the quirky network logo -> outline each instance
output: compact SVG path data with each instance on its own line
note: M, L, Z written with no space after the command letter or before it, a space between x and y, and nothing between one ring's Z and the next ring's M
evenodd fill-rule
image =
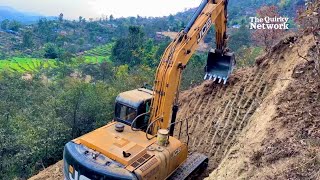
M250 23L249 25L250 29L280 29L284 30L289 29L289 23L288 25L289 18L285 17L280 17L282 16L276 17L278 16L272 17L268 17L268 16L263 18L253 17L249 17L250 19Z

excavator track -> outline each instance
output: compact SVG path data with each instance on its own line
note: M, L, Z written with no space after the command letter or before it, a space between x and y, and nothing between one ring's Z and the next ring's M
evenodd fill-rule
M208 164L208 157L203 154L197 153L192 153L187 159L168 179L171 180L177 180L190 179L194 179L191 177L193 177L205 170Z

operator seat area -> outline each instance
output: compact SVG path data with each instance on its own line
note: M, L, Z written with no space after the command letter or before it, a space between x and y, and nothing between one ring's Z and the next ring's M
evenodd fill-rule
M128 125L138 129L146 130L146 129L148 125L150 115L145 113L150 111L151 101L153 97L153 91L143 88L140 88L132 90L121 93L116 97L115 104L115 109L114 120Z

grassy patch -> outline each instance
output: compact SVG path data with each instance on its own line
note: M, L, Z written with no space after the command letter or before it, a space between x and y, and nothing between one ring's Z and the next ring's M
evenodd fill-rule
M15 57L13 58L12 58L4 60L0 60L0 70L6 69L11 71L24 72L35 72L42 68L45 68L56 67L56 61L51 59L45 59L27 58L21 58Z
M110 56L84 56L86 64L87 63L99 63L107 61L110 61Z
M23 73L26 72L36 72L43 68L53 68L58 66L57 60L51 59L33 58L29 58L13 57L13 58L2 60L0 60L0 70L2 70L6 69L10 71L15 71ZM75 65L82 64L80 63L94 64L103 62L108 61L110 62L111 51L113 46L113 42L102 46L99 46L95 48L85 52L83 56L82 55L83 60L79 61L75 57L73 60L72 64Z
M96 48L90 50L85 52L84 55L87 56L110 56L111 54L112 49L113 45L113 43L109 43L109 44L104 45L96 47Z

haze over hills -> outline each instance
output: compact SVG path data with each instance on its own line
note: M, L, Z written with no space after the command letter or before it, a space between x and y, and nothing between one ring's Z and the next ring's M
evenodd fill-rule
M78 16L89 19L89 18L98 19L104 16L108 16L112 14L116 18L124 17L128 17L140 15L142 17L149 17L139 13L130 15L124 14L122 16L118 16L119 13L126 12L126 9L120 8L118 4L114 3L107 5L113 8L101 11L100 9L98 14L97 10L90 12L84 13L86 7L79 7L77 11L71 12L65 8L61 8L61 6L69 6L74 8L78 8L73 5L67 2L63 5L59 4L50 4L50 2L34 4L30 3L27 8L22 8L24 4L19 2L18 5L12 2L6 4L5 1L2 3L0 3L0 21L6 19L20 21L24 23L36 22L40 17L49 16L57 16L61 13L63 13L65 19L78 20ZM275 5L279 7L280 13L282 15L290 17L295 16L295 8L298 6L304 6L304 0L277 1L279 0L249 0L245 1L229 0L228 10L229 18L243 16L251 16L255 15L257 8L263 5ZM160 17L165 15L154 15L150 17ZM106 5L99 3L98 5L103 7ZM187 6L183 2L181 5L182 7ZM57 9L53 12L49 11L51 9ZM150 9L147 7L142 7L146 10ZM174 15L177 11L170 12ZM71 13L73 18L69 18ZM197 7L196 5L192 9ZM189 5L188 7L193 7ZM164 16L168 16L168 14Z
M7 6L0 6L0 21L3 21L4 19L15 20L24 23L33 23L38 21L40 17L44 17L46 16L33 12L25 12L19 11L11 7ZM54 18L52 17L46 17L52 19Z

